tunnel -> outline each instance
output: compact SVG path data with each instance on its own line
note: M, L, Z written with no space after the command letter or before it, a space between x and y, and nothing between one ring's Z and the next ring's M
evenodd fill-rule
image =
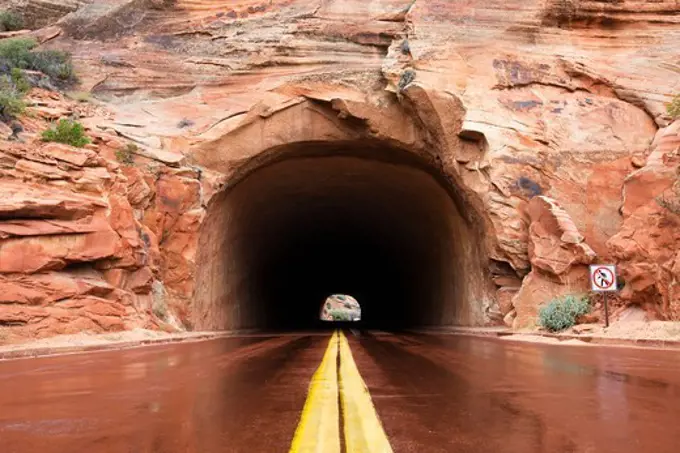
M422 326L478 324L482 318L480 299L484 285L484 266L480 249L483 239L479 226L460 211L467 208L458 198L457 189L429 163L407 151L369 143L301 143L276 152L279 157L257 167L212 198L199 238L195 289L191 310L191 328L198 330L236 330L253 329L275 331L301 330L328 327L319 318L319 307L330 294L346 294L355 298L362 306L361 327L390 330Z

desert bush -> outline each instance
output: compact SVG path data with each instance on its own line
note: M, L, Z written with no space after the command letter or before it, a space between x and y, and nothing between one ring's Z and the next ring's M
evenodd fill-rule
M29 60L33 57L28 56L32 50L39 45L35 38L26 38L18 37L8 39L0 40L0 56L4 59L13 67L22 67L28 64Z
M671 102L667 107L667 111L670 116L674 119L676 119L680 118L680 95L678 95L674 97L674 98Z
M12 68L16 68L28 70L39 71L48 76L56 83L71 83L77 80L71 60L71 56L66 52L54 50L37 51L33 50L37 47L38 43L34 38L13 38L0 41L0 58L5 65L9 65Z
M134 164L134 154L138 151L138 147L134 144L128 143L125 148L119 149L115 151L116 158L121 164L126 165L130 165Z
M4 74L0 76L0 120L7 122L23 112L25 108L25 105L23 101L23 93L19 89L13 78L10 75Z
M30 84L24 75L21 69L17 68L12 68L10 72L10 76L17 90L21 93L26 93L30 90L31 86Z
M408 40L406 39L401 43L400 48L401 52L406 55L410 53L410 45Z
M676 215L680 215L680 200L677 195L672 197L670 197L663 195L655 197L655 201L662 207L668 211Z
M331 310L330 313L331 318L335 321L351 321L352 319L351 315L349 312L342 310Z
M0 90L0 120L6 122L11 120L20 114L24 112L25 106L20 93Z
M654 198L658 205L664 208L668 211L676 215L680 215L680 167L676 168L677 177L674 183L670 188L666 190L660 195Z
M573 326L575 324L578 317L589 312L590 306L588 296L567 295L563 297L554 299L544 306L539 311L539 324L548 330L554 332L563 330Z
M415 80L416 76L416 72L410 69L406 69L402 74L399 81L398 86L398 92L400 93L410 84Z
M90 140L85 134L84 127L79 122L67 119L61 119L57 124L42 132L42 140L48 142L57 142L66 144L77 147L82 147L91 142Z
M62 51L49 50L45 51L31 52L32 57L29 66L25 69L30 69L42 72L51 78L56 82L75 82L77 79L71 60L70 54Z
M11 11L0 11L0 31L15 31L20 30L24 27L24 23L23 19L20 15L15 12Z

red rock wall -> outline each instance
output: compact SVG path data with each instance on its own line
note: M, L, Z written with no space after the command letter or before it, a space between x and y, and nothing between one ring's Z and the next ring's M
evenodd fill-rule
M71 102L54 94L35 89L29 100L31 117L23 119L25 131L19 134L22 142L0 141L0 333L2 341L15 341L61 334L116 331L139 327L174 330L184 323L186 299L191 293L186 282L191 279L196 234L203 212L203 185L209 177L187 167L170 167L156 160L133 154L134 166L121 165L115 155L130 144L112 134L89 130L93 143L83 148L39 141L39 132L48 126L46 119L53 115L78 115L83 122L106 123L105 112Z

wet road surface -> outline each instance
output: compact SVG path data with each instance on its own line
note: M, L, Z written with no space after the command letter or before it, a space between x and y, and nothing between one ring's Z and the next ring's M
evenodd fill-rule
M305 401L308 383L326 347L328 335L320 336L299 336L239 338L128 350L0 362L0 453L41 452L95 453L106 452L153 453L266 452L286 451L297 424L300 411Z
M453 336L367 332L357 335L346 333L348 349L365 384L393 452L467 452L570 453L575 452L660 453L680 451L680 352L600 347L582 347L513 343L500 340ZM329 348L330 333L242 337L126 350L0 362L0 453L56 452L133 453L288 452L313 378Z

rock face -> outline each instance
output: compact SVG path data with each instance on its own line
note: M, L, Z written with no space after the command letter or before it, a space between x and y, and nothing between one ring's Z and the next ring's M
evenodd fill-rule
M93 1L91 0L6 0L6 8L21 15L24 21L25 26L31 29L37 29L50 25L69 13L76 11L81 7Z
M169 324L183 325L194 293L198 237L212 196L269 162L294 154L298 143L378 143L405 150L444 176L469 223L480 230L481 266L469 272L480 314L468 318L528 327L540 305L556 295L586 291L585 273L589 262L619 262L626 284L621 295L626 304L640 305L660 319L678 319L680 306L676 288L680 267L677 220L679 126L666 115L665 106L678 91L677 60L680 32L680 7L675 0L645 1L484 0L450 1L377 0L373 1L249 0L232 4L197 0L157 1L121 0L114 2L50 2L72 10L47 31L36 31L45 47L72 51L84 90L109 103L105 126L101 115L81 118L97 139L91 149L77 150L63 146L4 144L0 152L0 280L13 299L0 303L0 326L11 326L11 335L54 334L75 326L64 313L73 313L74 319L105 317L119 323L88 324L93 329L123 328L157 322L152 312L166 313ZM134 167L116 165L115 152L129 139L139 145ZM44 100L34 107L46 118L64 105L61 100ZM23 0L29 12L40 8L44 0ZM51 288L48 275L65 282ZM162 298L168 309L152 307ZM25 298L17 288L32 288Z
M143 156L134 156L134 166L121 166L116 160L116 154L127 145L115 134L89 131L93 144L78 148L56 143L43 143L37 140L36 133L48 126L39 114L52 105L71 115L76 114L85 122L90 120L104 126L107 121L106 112L69 101L53 93L35 89L29 99L31 117L26 118L20 142L0 141L0 327L3 341L80 332L100 332L136 328L175 328L181 325L181 310L172 310L174 294L182 294L182 281L191 276L192 261L173 255L192 245L192 239L180 239L195 231L196 215L190 208L201 209L200 183L196 171L180 167L173 168ZM173 244L160 253L159 238L169 238Z
M526 276L519 291L511 303L517 315L513 321L513 327L531 327L537 315L537 301L547 301L568 294L587 293L589 284L589 264L595 260L596 254L585 242L568 213L554 200L544 196L536 196L529 202L527 210L530 221L528 254L532 268L531 272Z
M619 262L626 284L620 296L626 301L643 306L650 313L661 319L680 319L680 294L678 286L680 273L680 122L676 122L657 133L645 165L628 176L624 186L622 211L624 220L621 230L609 240L608 244L614 258Z

